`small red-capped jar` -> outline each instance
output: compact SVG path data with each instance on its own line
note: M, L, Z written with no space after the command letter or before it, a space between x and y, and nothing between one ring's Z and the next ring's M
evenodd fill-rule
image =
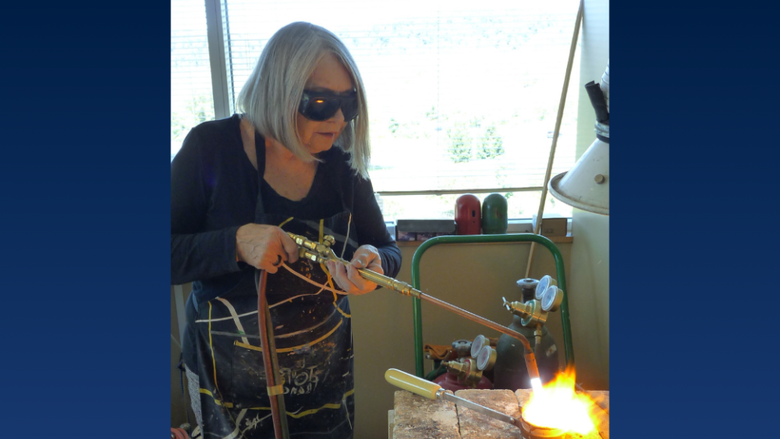
M469 194L464 194L457 198L455 209L455 220L457 227L457 235L477 235L481 233L481 208L480 201L475 195Z

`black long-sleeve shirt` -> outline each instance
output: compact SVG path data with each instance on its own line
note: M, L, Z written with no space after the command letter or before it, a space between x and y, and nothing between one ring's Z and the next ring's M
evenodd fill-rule
M387 231L383 218L375 199L371 182L357 175L348 166L348 155L336 146L318 156L322 160L305 203L291 201L279 196L262 180L244 152L240 131L240 117L236 115L229 118L203 123L191 130L171 165L171 284L193 283L193 293L209 300L234 285L253 268L236 260L236 232L240 226L254 222L259 189L263 191L264 208L267 213L282 213L302 219L324 218L345 210L351 212L359 245L370 244L379 250L385 275L393 277L400 271L401 255L396 243Z

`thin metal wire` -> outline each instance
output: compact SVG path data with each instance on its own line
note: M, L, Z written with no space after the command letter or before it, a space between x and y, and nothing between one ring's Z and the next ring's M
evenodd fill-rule
M565 106L571 72L578 39L581 21L583 16L584 0L580 0L578 12L575 21L575 26L572 39L564 82L562 89L556 121L554 129L551 147L538 210L536 223L534 227L534 234L539 234L543 220L544 205L546 201L547 189L550 178L559 135L561 122ZM525 274L525 278L529 278L534 256L536 246L535 242L531 242L526 270Z

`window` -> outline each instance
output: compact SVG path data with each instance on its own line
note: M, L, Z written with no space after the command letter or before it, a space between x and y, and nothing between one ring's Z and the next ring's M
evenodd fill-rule
M336 0L325 3L317 1L219 0L201 0L174 0L174 25L179 21L176 3L187 3L192 9L211 14L212 32L222 40L214 44L225 50L212 50L213 76L226 78L214 87L214 100L210 100L193 80L191 93L177 103L188 109L173 109L174 115L193 107L197 113L173 120L193 123L211 115L203 109L209 102L227 102L221 115L219 110L211 117L228 117L235 109L234 99L253 68L266 42L279 28L293 21L309 21L333 31L343 40L355 58L365 83L369 103L372 151L371 179L379 194L386 219L413 218L452 218L455 199L462 193L473 193L482 198L492 191L507 196L510 218L530 218L538 209L578 7L578 0L548 0L543 2L438 0L422 2L415 0L378 1L370 0ZM551 176L572 168L575 160L577 85L568 95ZM173 47L173 54L185 47L192 50L186 66L194 70L205 66L205 18L193 12L187 22L201 27L201 32L191 32L195 42ZM545 212L571 216L571 208L547 195ZM577 79L579 62L575 59L571 76ZM176 138L172 127L172 143L181 142L181 134ZM175 28L172 37L186 34Z
M206 12L203 0L172 0L171 5L171 138L171 161L181 147L182 142L191 128L198 124L215 118L206 24Z

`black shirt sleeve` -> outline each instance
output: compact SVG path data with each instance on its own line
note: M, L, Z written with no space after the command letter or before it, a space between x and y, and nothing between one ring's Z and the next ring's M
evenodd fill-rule
M399 247L388 231L375 197L371 181L355 175L356 182L355 187L354 212L355 224L357 228L358 241L360 245L368 244L378 248L382 261L382 266L385 276L394 277L400 272L401 261L401 255Z
M211 136L205 135L197 127L189 133L171 164L171 282L175 285L208 278L239 271L239 266L235 256L236 252L235 237L238 225L211 230L206 223L210 205L209 180L213 180L213 163L206 152Z

